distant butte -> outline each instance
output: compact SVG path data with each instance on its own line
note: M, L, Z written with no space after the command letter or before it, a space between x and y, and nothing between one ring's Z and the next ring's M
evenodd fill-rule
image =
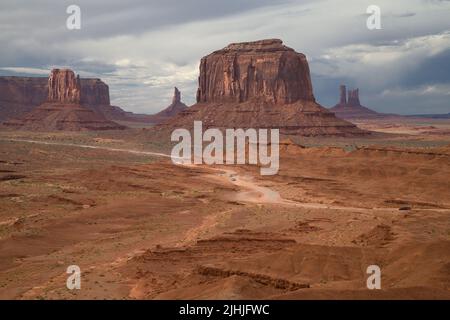
M311 136L324 135L361 135L369 133L360 129L353 124L338 118L317 103L314 98L308 63L305 56L284 45L280 39L268 39L257 41L231 44L202 58L200 64L199 86L197 93L197 104L181 112L161 127L172 128L192 128L194 120L203 120L203 128L279 128L281 133Z
M80 104L83 98L82 93L80 77L75 75L71 69L53 69L48 79L48 94L45 102L30 112L17 119L10 120L4 123L5 126L18 129L29 130L49 131L60 130L78 131L91 130L103 130L124 129L125 127L107 119L101 114L90 109Z
M0 76L0 122L11 119L16 119L21 117L48 101L49 91L49 79L44 77L29 77L7 76ZM80 97L80 104L89 109L101 114L109 120L118 121L128 121L143 122L147 121L148 115L136 114L125 111L119 107L111 105L108 85L100 79L96 78L79 78L81 88Z
M359 88L354 89L346 91L346 85L340 85L340 94L339 103L330 109L337 117L348 120L361 119L374 119L389 115L376 112L366 107L361 105L359 98Z

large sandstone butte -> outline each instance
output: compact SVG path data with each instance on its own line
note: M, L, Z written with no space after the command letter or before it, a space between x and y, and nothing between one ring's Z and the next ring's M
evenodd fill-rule
M175 116L182 111L186 110L189 107L181 101L181 93L176 86L175 88L174 86L174 92L172 100L172 103L167 107L161 111L153 115L149 116L149 121L153 123L162 123Z
M234 43L201 59L200 66L199 86L197 94L197 104L180 113L174 118L168 121L164 126L173 128L177 127L192 128L194 120L202 120L204 128L279 128L281 133L313 136L318 135L358 135L367 133L349 122L336 118L334 114L316 103L313 93L308 63L305 56L284 45L280 39L270 39L252 42Z
M234 43L201 59L200 66L199 86L197 96L197 102L245 102L258 97L265 101L280 104L292 103L301 100L314 101L308 65L305 56L283 45L281 40L274 39L243 43Z
M124 129L125 127L107 119L101 114L90 109L80 104L83 99L80 77L74 74L73 70L65 69L53 69L48 79L48 94L45 102L30 112L17 119L10 120L4 123L5 126L25 130L43 130L47 131L60 130L70 130L74 131L89 130L105 130Z
M359 90L358 88L351 90L346 91L346 86L341 84L340 89L340 96L339 103L329 110L335 113L339 118L352 120L355 119L371 119L380 118L387 115L376 112L366 107L361 105L359 98ZM346 96L348 92L348 97Z
M49 79L45 77L30 77L2 76L0 79L0 121L17 118L24 115L47 101L49 90ZM109 120L132 121L148 121L147 116L124 111L119 107L110 105L109 86L99 78L80 78L81 91L80 104L94 111L103 115Z

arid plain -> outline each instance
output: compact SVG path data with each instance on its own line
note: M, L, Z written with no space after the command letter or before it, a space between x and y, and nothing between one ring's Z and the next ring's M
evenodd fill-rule
M432 124L440 130L426 134L415 121L400 124L410 132L386 132L387 123L372 121L367 125L376 132L369 137L351 138L308 138L283 136L280 145L280 170L276 176L260 176L258 166L175 166L169 158L153 153L170 154L170 145L144 129L129 129L122 131L33 133L22 131L3 131L0 135L0 299L165 299L169 298L208 299L381 299L450 298L450 138L444 131L450 127L447 119ZM382 290L366 289L366 267L375 264L382 270ZM80 266L82 274L81 290L68 290L66 268L73 264Z

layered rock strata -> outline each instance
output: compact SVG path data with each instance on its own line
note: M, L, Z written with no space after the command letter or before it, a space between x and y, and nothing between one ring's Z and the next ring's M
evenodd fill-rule
M368 133L349 122L339 119L331 112L319 105L315 100L312 87L308 63L305 56L284 45L280 39L268 39L259 41L231 44L202 58L200 64L199 86L197 93L197 104L182 112L163 126L171 128L191 128L195 119L202 121L205 129L210 127L223 128L279 128L281 133L311 136L330 135L360 135Z
M90 130L109 130L124 129L125 127L114 122L106 119L103 115L81 105L82 95L81 82L79 76L75 76L74 71L67 69L53 69L48 79L48 92L46 102L45 102L30 112L16 119L9 120L3 124L8 127L23 130L40 130L44 131L65 130L75 131Z

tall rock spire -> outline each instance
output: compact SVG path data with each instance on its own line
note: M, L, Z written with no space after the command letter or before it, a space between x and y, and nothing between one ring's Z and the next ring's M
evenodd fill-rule
M357 87L356 89L348 91L348 104L351 106L360 106L359 95L359 90Z
M346 86L344 85L340 85L340 98L339 103L342 104L346 104L347 102L347 97Z
M176 86L175 88L174 86L174 93L173 97L172 102L173 105L181 102L181 93Z

